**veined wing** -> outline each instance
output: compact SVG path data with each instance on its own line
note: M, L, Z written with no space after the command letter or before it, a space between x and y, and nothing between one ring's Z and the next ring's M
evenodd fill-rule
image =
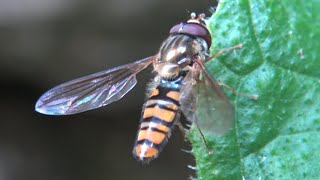
M41 113L51 115L66 115L78 113L86 111L110 104L112 102L119 100L135 86L137 82L136 78L136 74L147 67L153 60L156 56L152 56L147 58L111 69L103 71L83 77L59 85L51 89L42 95L38 100L35 106L35 110Z
M232 124L234 117L234 109L232 105L216 81L207 71L204 66L201 62L196 62L186 76L182 84L180 102L181 110L188 120L192 121L197 123L202 130L208 133L218 134L222 134L228 131Z

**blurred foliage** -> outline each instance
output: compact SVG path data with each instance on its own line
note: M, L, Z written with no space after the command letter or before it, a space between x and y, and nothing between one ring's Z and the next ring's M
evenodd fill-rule
M214 1L175 0L139 0L135 1L125 0L112 1L98 0L32 0L28 1L14 0L5 0L0 2L0 80L2 87L0 131L0 180L11 180L19 179L46 180L75 180L92 179L96 180L115 179L186 179L194 172L185 167L194 162L191 155L181 152L180 148L188 149L181 139L179 132L173 133L168 144L158 159L154 161L148 166L141 166L132 155L132 151L141 113L141 109L144 102L146 85L150 80L152 74L147 70L138 75L139 83L125 98L104 108L71 116L44 116L34 111L34 105L39 96L51 87L85 75L131 62L154 54L158 51L160 44L168 35L170 28L177 23L186 20L191 14L187 11L206 12L209 6L213 6Z
M221 0L216 12L209 20L209 25L213 37L212 54L220 49L243 43L244 47L239 50L225 53L207 64L207 68L217 79L226 83L240 92L260 96L257 101L233 94L225 88L225 91L236 108L236 116L233 128L224 136L216 136L205 134L206 140L214 150L213 154L209 155L197 131L193 129L189 135L197 164L197 179L315 179L320 176L320 157L318 153L320 146L320 105L320 70L319 52L320 46L319 40L320 34L320 4L313 0L308 1L294 0L275 1L253 0Z

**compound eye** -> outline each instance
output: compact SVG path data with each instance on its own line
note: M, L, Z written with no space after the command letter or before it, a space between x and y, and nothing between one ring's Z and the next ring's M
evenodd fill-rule
M198 23L181 23L172 27L170 31L170 34L187 34L192 36L199 37L205 40L209 48L210 48L211 44L211 35L207 29L207 28L202 25Z

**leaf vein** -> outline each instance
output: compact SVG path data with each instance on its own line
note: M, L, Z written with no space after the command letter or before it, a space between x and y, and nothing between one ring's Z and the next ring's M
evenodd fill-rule
M308 75L310 74L301 73L303 72L296 71L290 68L282 66L281 65L276 63L272 61L267 61L268 63L285 71L289 71L287 72L293 73L298 75L307 77L315 80L319 82L320 82L319 79L319 77Z
M313 130L309 131L304 131L296 132L285 134L279 134L279 137L292 136L301 135L311 133L320 133L320 131L316 130Z
M253 38L253 43L255 43L258 50L258 53L261 59L262 59L262 63L254 69L258 69L261 65L263 65L265 61L265 59L262 53L262 49L261 46L258 41L257 38L256 32L253 25L252 14L250 6L251 7L250 3L251 4L250 0L247 0L247 6L249 21L249 27L253 33L252 40ZM244 177L244 164L242 161L242 159L246 157L246 156L242 158L241 156L239 138L239 130L237 121L235 121L235 125L236 143L238 148L239 158L240 174L241 172L242 177ZM237 89L238 92L241 86L241 83L239 83ZM236 100L237 102L238 97L237 95Z
M312 131L304 131L298 132L287 134L278 134L278 136L264 144L265 145L261 147L250 153L246 154L243 158L246 158L253 154L260 152L262 150L268 145L274 141L278 138L280 137L295 136L305 134L310 134L308 133L315 134L313 133L317 134L320 133L320 131L314 130Z
M257 65L256 69L260 67L265 61L265 57L263 56L261 44L259 43L258 38L256 31L254 27L252 14L251 7L251 0L247 0L248 3L246 4L249 6L247 6L249 21L249 27L253 33L252 32L253 36L252 35L253 42L257 48L258 52L259 55L262 60L262 62L258 67Z

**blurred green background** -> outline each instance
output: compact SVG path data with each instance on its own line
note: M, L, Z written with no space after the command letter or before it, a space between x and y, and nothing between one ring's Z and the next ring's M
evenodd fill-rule
M0 130L0 180L13 180L18 179L29 180L73 180L92 179L96 180L115 179L186 179L190 176L195 176L194 172L186 167L194 164L193 157L189 154L182 152L181 148L190 149L190 145L184 142L180 132L176 129L160 157L147 166L139 164L132 156L132 150L140 118L141 108L144 102L146 84L151 78L151 68L138 75L139 84L127 96L120 101L96 110L72 116L48 116L39 114L34 111L34 105L38 97L48 89L66 81L95 72L134 61L156 53L162 41L168 36L168 32L173 25L187 19L192 11L205 13L210 16L209 7L216 5L215 1L178 0L174 1L166 0L156 0L152 1L144 0L80 0L30 0L26 1L14 0L0 0L0 64L1 100L0 107L1 111Z

